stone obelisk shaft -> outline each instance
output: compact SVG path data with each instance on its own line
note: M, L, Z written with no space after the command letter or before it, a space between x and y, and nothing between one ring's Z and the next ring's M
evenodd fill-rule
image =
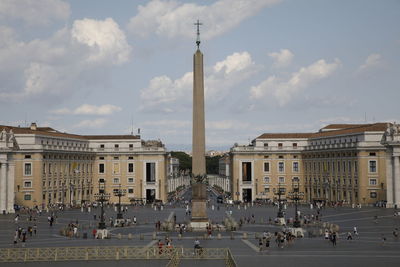
M192 157L192 172L194 176L202 175L206 175L205 148L205 124L204 101L204 86L203 63L203 55L198 48L194 55L194 65L193 88L193 114Z

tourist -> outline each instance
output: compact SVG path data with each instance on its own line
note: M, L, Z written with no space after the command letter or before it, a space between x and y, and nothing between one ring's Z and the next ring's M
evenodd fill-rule
M347 240L352 240L352 238L353 240L352 235L350 231L347 233Z
M359 234L356 226L354 226L353 231L354 234L357 238Z

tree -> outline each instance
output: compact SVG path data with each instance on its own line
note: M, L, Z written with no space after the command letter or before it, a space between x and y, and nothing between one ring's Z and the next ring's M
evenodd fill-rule
M187 169L190 173L192 170L192 157L184 152L178 151L172 151L171 154L172 157L179 159L179 167L180 171L187 171Z

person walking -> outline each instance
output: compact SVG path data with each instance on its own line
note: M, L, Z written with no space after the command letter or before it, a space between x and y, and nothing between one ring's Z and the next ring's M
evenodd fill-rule
M259 252L262 252L263 248L263 239L259 238Z
M354 226L353 231L354 234L357 238L359 234L356 226Z
M347 240L352 240L352 238L353 240L352 235L350 231L347 233Z
M331 238L332 245L335 247L336 246L337 236L336 232L333 232Z

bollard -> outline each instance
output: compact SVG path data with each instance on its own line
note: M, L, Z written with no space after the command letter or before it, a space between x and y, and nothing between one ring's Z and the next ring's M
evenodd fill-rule
M203 238L204 240L208 239L208 234L206 233L204 233Z
M244 232L243 235L242 239L247 239L248 236L246 232Z
M144 240L144 235L142 234L140 234L140 240Z
M152 237L153 240L156 240L156 232L153 232Z
M178 234L178 240L182 240L182 234Z
M120 232L117 236L117 237L120 241L122 238L122 236Z
M222 236L221 237L221 233L218 233L217 235L217 239L220 240L221 240Z
M128 240L132 240L133 237L131 233L129 233L128 236Z
M234 240L234 235L231 231L231 234L230 239L233 240Z

